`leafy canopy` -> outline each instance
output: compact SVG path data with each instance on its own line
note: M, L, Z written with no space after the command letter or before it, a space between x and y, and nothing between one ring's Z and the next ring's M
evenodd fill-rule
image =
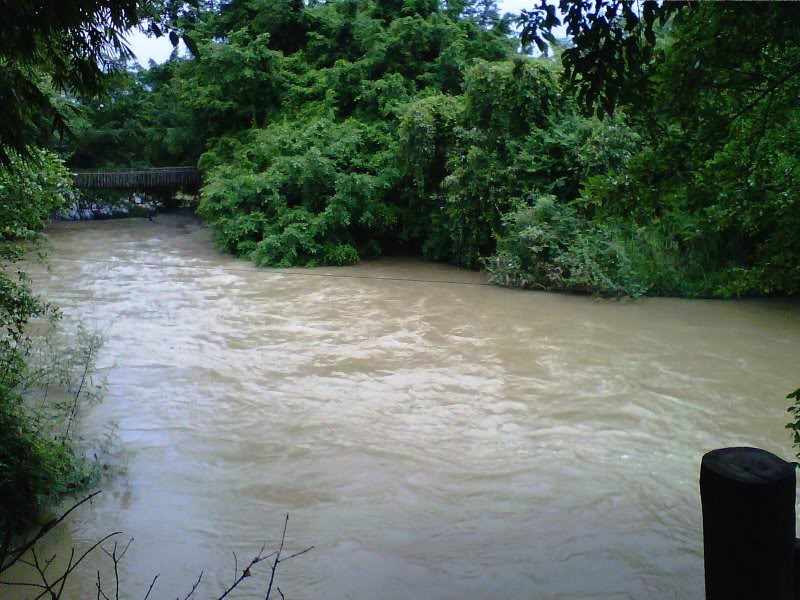
M281 0L231 0L199 4L180 21L195 41L201 60L177 58L147 71L123 73L108 99L84 99L80 141L67 147L75 166L200 164L206 174L200 209L227 250L270 265L342 264L382 252L411 252L469 267L487 262L499 282L536 281L535 286L609 293L721 296L796 292L800 287L798 112L800 53L798 11L791 4L643 2L604 0L544 4L523 13L523 45L511 34L511 16L501 16L492 2L412 0L336 0L326 4ZM552 226L536 208L543 197L554 197L573 229L556 254L535 252L527 228ZM557 51L553 58L532 58L517 51L531 43ZM549 34L563 21L571 40L559 43ZM515 274L532 260L546 263ZM531 273L555 273L559 276L530 278Z
M169 0L20 0L3 4L3 25L0 29L0 103L4 107L0 119L0 163L11 164L12 151L23 158L34 157L28 150L42 143L51 129L67 131L68 113L58 94L91 94L100 92L104 86L104 76L120 57L126 59L132 56L124 38L126 31L139 27L159 36L168 33L176 45L180 34L184 15L197 1ZM195 47L190 36L182 35L188 46Z

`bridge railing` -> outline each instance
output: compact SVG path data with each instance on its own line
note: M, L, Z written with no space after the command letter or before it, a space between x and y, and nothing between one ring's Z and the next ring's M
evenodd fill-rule
M111 189L134 190L165 189L179 189L194 190L199 189L201 182L200 171L195 167L169 167L131 170L107 171L87 171L79 170L74 172L74 186L81 189Z

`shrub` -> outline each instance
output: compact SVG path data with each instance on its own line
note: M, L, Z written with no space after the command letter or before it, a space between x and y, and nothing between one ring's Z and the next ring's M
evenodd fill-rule
M559 202L554 196L537 196L531 205L512 212L504 218L505 232L498 242L498 253L484 262L492 282L502 285L550 290L557 289L609 295L641 295L647 291L629 256L627 240L628 233L618 226L593 224L581 218L573 207Z
M338 123L327 117L320 117L300 126L296 123L280 123L250 133L240 142L232 142L234 160L210 166L208 180L199 207L200 214L213 223L222 246L234 253L250 257L258 263L279 266L341 265L355 262L359 256L377 252L379 248L375 243L387 234L397 220L396 209L387 200L387 192L392 186L392 170L384 167L386 138L379 130L352 119ZM206 164L213 160L209 154Z

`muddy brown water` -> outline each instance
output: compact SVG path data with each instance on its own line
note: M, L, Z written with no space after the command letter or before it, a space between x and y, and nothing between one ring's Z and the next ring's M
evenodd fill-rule
M314 550L279 567L277 581L287 598L431 599L526 598L548 599L701 598L703 593L701 520L697 479L702 453L725 445L756 445L791 458L785 395L800 384L800 304L781 300L699 301L667 299L615 302L565 295L516 291L486 286L482 275L415 260L381 259L346 268L277 272L258 268L215 251L209 231L187 217L160 216L152 223L143 219L53 225L50 269L30 267L36 289L61 306L67 317L101 329L106 339L99 361L109 383L106 401L92 409L83 427L90 437L116 422L126 472L106 483L92 508L81 509L50 541L46 550L64 555L118 529L135 540L121 566L124 597L142 597L154 575L160 574L153 596L166 599L185 594L202 569L198 598L211 598L234 578L234 550L241 565L261 547L277 545L285 513L291 514L286 547L292 552L313 544ZM94 597L98 558L70 580L72 598ZM266 566L243 585L241 597L264 597Z

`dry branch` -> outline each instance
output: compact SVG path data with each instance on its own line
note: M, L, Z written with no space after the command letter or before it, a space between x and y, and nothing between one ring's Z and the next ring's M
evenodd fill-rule
M119 565L134 540L132 537L122 548L115 542L110 552L101 544L122 532L115 532L106 536L91 546L76 559L76 550L72 547L66 569L53 580L47 571L57 556L42 560L36 550L35 544L48 532L61 522L75 509L101 492L97 492L78 502L60 517L49 522L29 541L12 551L8 562L3 563L6 569L17 562L27 565L36 571L41 582L0 581L0 585L28 587L40 590L35 600L47 597L51 600L61 600L67 579L91 552L98 548L113 562L114 584L113 596L104 590L100 571L97 571L95 584L97 600L120 600L120 588ZM277 569L280 564L309 552L313 546L283 557L289 516L287 513L278 550L265 555L266 543L262 545L259 551L239 574L238 557L234 551L234 580L230 586L223 591L217 600L225 599L246 579L253 576L253 567L259 563L274 558L270 566L270 577L266 593L265 600L269 600L275 580ZM183 600L189 600L194 597L202 580L202 571ZM143 599L148 600L154 588L159 575L155 575ZM285 600L285 596L280 588L276 587L281 599ZM26 552L30 552L31 560L25 557Z

